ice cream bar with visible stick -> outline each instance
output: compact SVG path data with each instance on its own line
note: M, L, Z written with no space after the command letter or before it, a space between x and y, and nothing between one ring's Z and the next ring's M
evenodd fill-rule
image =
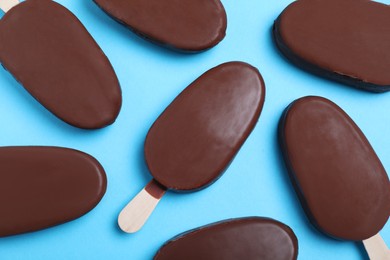
M325 98L309 96L296 100L285 111L280 121L279 130L280 143L289 174L301 204L312 224L326 235L341 240L362 241L371 259L376 260L390 259L390 252L379 233L389 218L390 206L390 184L388 176L381 162L364 134L348 115L338 106Z
M0 2L0 9L4 11L4 12L8 12L10 9L20 3L19 2L18 0L3 0L1 1Z
M154 178L124 209L119 216L118 223L122 230L129 233L137 232L142 226L166 191L189 192L200 190L210 185L218 179L233 159L255 126L261 113L265 97L265 88L263 80L257 69L245 63L239 62L229 62L216 67L208 71L190 85L169 105L152 126L147 135L144 147L145 159L150 172Z

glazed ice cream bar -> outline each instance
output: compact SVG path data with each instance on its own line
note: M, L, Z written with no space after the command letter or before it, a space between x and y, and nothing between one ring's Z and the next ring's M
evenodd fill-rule
M114 19L127 27L138 35L146 39L165 47L185 52L198 52L209 49L217 44L224 38L227 25L227 20L224 8L220 0L166 0L162 1L158 0L133 0L129 1L115 0L93 0L99 7Z
M292 260L297 259L298 251L298 241L293 231L289 227L284 224L269 218L252 217L243 218L227 220L201 227L181 234L173 238L164 244L155 255L154 260L188 259L189 260L213 260L217 259L232 260L240 259L251 260Z
M39 230L67 222L80 217L94 208L105 194L107 181L104 170L98 161L89 155L75 150L55 147L0 147L0 203L1 207L0 222L0 237L15 235Z
M239 62L229 62L216 67L208 71L196 80L189 86L169 105L152 126L147 135L144 147L146 163L154 179L121 213L119 217L119 225L126 232L135 232L142 226L167 189L179 192L190 192L202 189L210 185L219 178L237 153L255 126L261 112L265 96L265 88L263 80L257 69L245 63ZM141 205L142 209L137 208Z
M291 104L286 110L281 119L279 129L280 144L291 179L303 207L313 225L326 234L336 239L358 241L364 240L367 248L371 238L378 240L381 245L382 253L389 257L389 251L377 234L387 222L390 211L390 185L388 176L378 157L363 133L347 114L339 107L329 100L319 97L310 96L299 99ZM368 247L371 259L385 259L375 257Z
M390 75L389 71L390 63L390 35L389 31L390 25L390 6L376 1L358 0L298 0L289 5L276 20L273 31L276 45L284 56L296 65L314 74L362 89L374 92L390 91Z
M19 4L14 0L1 0L0 7L8 11L0 21L0 61L4 68L14 76L34 98L56 116L69 124L80 128L91 129L101 128L114 122L120 110L122 100L119 82L109 61L95 41L76 17L64 7L51 0L28 0Z

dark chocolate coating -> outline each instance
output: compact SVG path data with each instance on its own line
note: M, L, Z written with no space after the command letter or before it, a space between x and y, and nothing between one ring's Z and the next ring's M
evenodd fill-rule
M157 44L173 49L186 52L199 52L210 48L218 44L225 36L227 21L225 10L220 0L133 0L129 1L117 0L93 0L99 7L114 19L127 27L138 35Z
M239 62L229 62L216 67L206 72L185 89L163 112L150 129L145 142L145 156L147 165L154 178L161 184L169 189L179 191L191 191L203 188L211 184L223 173L253 129L260 115L263 106L265 95L265 88L263 80L257 69L245 63Z
M118 80L110 63L100 48L77 18L72 13L62 6L50 0L28 0L19 4L6 13L0 21L0 62L25 88L33 97L55 115L64 121L79 128L92 129L101 128L114 122L120 110L122 100L121 91Z
M275 23L273 32L276 45L286 58L297 66L317 75L362 89L374 92L384 92L390 90L390 6L378 2L363 0L299 0L294 2L284 10Z
M233 219L216 223L186 232L172 239L162 246L155 256L153 260L170 260L175 259L198 260L214 260L218 259L231 260L243 259L248 260L288 260L297 259L298 251L298 241L293 231L287 226L277 221L268 218L252 217L247 218Z
M38 230L46 228L79 218L94 208L105 194L107 182L104 170L97 160L89 155L75 150L52 147L0 147L0 203L1 207L0 222L0 237L14 235Z
M302 205L311 222L320 230L328 235L338 239L360 241L372 237L380 231L388 220L390 209L390 186L389 179L379 159L367 139L358 127L346 113L335 104L326 99L318 97L306 97L293 102L286 110L280 122L279 134L283 153L290 176Z

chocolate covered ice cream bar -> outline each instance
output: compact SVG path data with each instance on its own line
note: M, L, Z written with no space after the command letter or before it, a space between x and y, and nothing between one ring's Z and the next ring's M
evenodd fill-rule
M275 21L273 32L275 43L283 55L295 65L317 75L362 89L374 92L384 92L390 90L390 6L379 2L363 0L298 0L289 5Z
M105 171L99 162L91 156L82 152L66 148L52 147L0 147L0 203L1 207L0 222L0 237L15 235L39 230L61 224L78 218L90 211L97 205L105 193L107 183Z
M216 67L206 72L185 89L165 110L151 127L147 135L144 147L146 163L150 172L154 179L146 187L121 213L118 221L122 230L131 233L140 229L167 189L178 192L192 192L205 188L213 183L221 176L233 159L255 126L261 113L265 97L265 88L263 80L257 69L245 63L239 62L229 62Z
M97 44L78 19L67 9L51 0L28 0L18 4L16 0L1 0L0 7L8 11L0 21L0 62L33 97L57 117L69 124L80 128L89 129L101 128L113 123L118 115L122 103L121 91L117 77L108 59ZM11 3L8 7L7 3Z
M114 19L127 27L141 37L168 48L184 52L200 52L211 48L219 43L225 36L227 21L225 10L220 0L133 0L129 1L117 0L93 0L100 8Z
M367 139L359 128L343 110L331 101L320 97L309 96L296 100L285 111L280 121L279 132L280 143L288 171L303 208L312 224L325 234L334 238L344 240L359 241L363 240L371 259L389 259L389 251L378 233L387 222L390 211L390 184L388 176L378 157ZM373 250L372 246L377 243L378 247Z
M154 260L169 260L174 259L201 260L214 260L218 259L231 260L241 259L250 260L292 260L297 259L298 251L298 241L292 229L283 223L268 218L254 217L249 217L245 218L230 219L191 230L183 233L171 239L163 245L155 255Z

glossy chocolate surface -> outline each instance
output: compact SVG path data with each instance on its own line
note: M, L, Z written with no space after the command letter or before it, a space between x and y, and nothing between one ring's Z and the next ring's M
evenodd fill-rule
M145 156L148 168L155 179L161 184L169 189L180 191L188 191L201 189L211 184L223 173L253 129L260 115L265 97L265 88L263 80L257 69L245 63L239 62L229 62L216 67L208 71L186 88L163 112L150 129L145 142Z
M340 239L360 241L371 237L378 233L388 220L390 209L390 186L389 179L379 159L367 139L358 127L344 111L332 102L326 99L318 97L305 97L294 102L290 105L281 119L279 132L282 149L290 176L302 205L312 223L323 232L335 238Z
M118 80L110 63L100 48L77 18L70 12L60 5L50 0L29 0L19 4L6 13L0 21L0 62L25 88L33 97L55 115L64 121L74 126L87 129L101 128L114 122L120 110L122 99Z
M193 260L213 260L217 259L232 260L240 259L251 260L288 260L297 259L298 249L298 242L296 237L292 230L287 226L281 223L271 219L256 217L250 217L248 218L234 219L216 223L193 230L182 234L168 241L155 255L154 260L182 259Z
M117 0L94 0L94 2L119 23L123 24L142 37L163 46L174 49L187 52L199 52L211 48L220 42L225 36L227 21L225 10L220 0L133 0L129 1Z
M294 64L315 74L359 88L375 92L390 91L390 75L389 71L390 65L390 6L372 1L362 0L297 0L287 7L275 22L274 31L275 42L282 53Z
M14 235L39 230L73 220L87 213L97 205L105 193L107 182L104 170L97 160L84 153L70 149L50 147L1 147L0 152L0 203L1 207L0 222L0 237Z

